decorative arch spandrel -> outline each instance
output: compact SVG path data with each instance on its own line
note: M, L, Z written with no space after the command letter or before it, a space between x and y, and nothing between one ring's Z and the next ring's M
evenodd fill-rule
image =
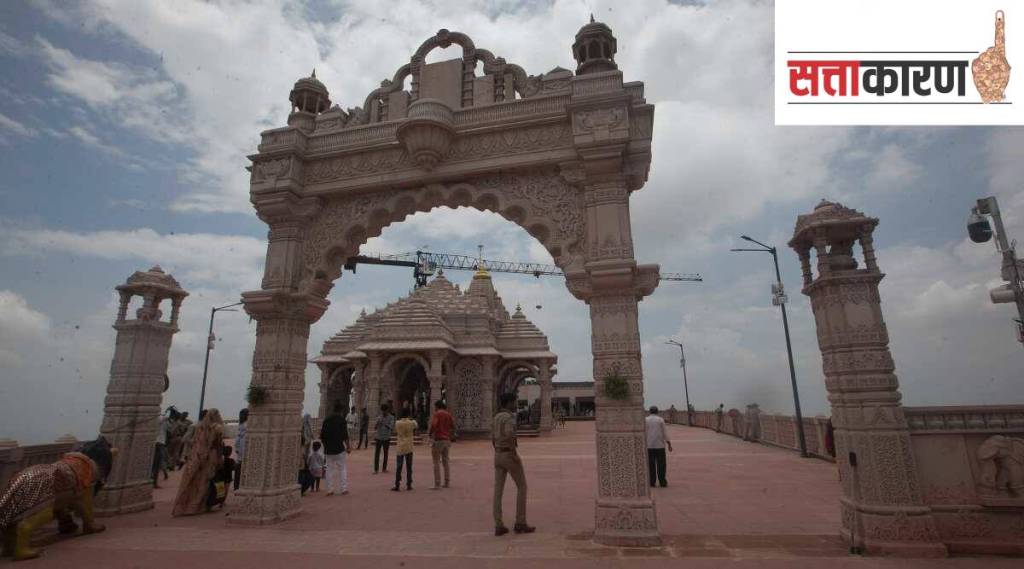
M427 212L438 207L469 207L498 214L523 228L546 247L558 266L567 272L574 269L581 270L584 262L585 216L583 212L584 205L577 190L553 169L518 173L496 173L460 182L401 189L388 189L362 195L337 197L325 201L325 205L311 220L303 247L303 288L307 288L315 278L332 280L339 277L345 260L359 253L359 248L370 238L380 235L384 228L417 212Z

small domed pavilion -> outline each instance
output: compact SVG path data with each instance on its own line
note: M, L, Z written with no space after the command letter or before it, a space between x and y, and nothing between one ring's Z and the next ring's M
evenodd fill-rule
M486 436L501 393L516 393L523 380L534 379L541 387L541 396L530 416L542 432L551 431L551 382L557 356L550 351L547 337L527 318L519 306L511 316L494 287L489 272L478 269L465 292L441 274L407 296L372 313L363 312L357 320L325 342L320 356L312 360L322 371L319 417L325 417L336 401L348 407L367 408L372 421L379 412L380 404L389 403L394 410L408 409L423 426L436 400L444 400L452 413L460 436Z

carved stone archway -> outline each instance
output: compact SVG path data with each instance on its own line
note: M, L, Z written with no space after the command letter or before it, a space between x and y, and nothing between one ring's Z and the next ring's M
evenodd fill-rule
M266 131L252 160L250 196L259 217L270 227L262 290L243 293L246 311L258 322L252 383L268 388L267 402L250 410L245 470L231 521L245 523L272 523L300 513L299 492L295 482L309 325L320 318L329 304L326 298L344 263L366 240L409 215L442 206L464 206L498 213L524 228L545 246L565 275L570 293L590 305L597 413L598 493L595 510L595 540L608 544L651 545L661 542L653 502L647 482L642 379L637 303L658 285L658 265L638 265L634 258L628 196L647 182L654 108L645 102L642 82L625 83L615 63L616 41L607 25L591 22L575 35L576 73L559 68L535 77L476 46L465 35L443 30L422 45L408 64L368 97L363 108L331 107L327 88L314 77L299 79L291 93L292 110L287 127ZM603 397L603 379L615 372L629 380L631 394L623 401ZM463 47L462 59L425 64L427 51L455 43ZM379 376L383 361L370 357L367 376ZM406 76L411 76L411 91L401 90ZM483 62L483 77L473 75L478 62Z

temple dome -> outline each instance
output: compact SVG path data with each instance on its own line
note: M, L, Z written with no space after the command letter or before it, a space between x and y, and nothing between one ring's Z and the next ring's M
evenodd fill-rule
M304 112L314 114L318 114L329 109L331 105L328 91L325 85L317 79L314 69L310 77L300 78L295 84L289 96L293 111Z
M610 27L603 23L595 21L591 14L591 20L577 32L573 46L573 54L577 64L577 75L610 71L618 69L614 57L617 50L617 42Z
M450 344L454 344L454 338L451 330L439 315L423 298L413 295L392 305L384 311L380 324L371 332L370 339L374 341L389 340L441 340Z

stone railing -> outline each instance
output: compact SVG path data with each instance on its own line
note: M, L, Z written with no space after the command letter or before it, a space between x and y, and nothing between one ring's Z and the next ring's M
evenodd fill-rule
M994 553L1024 555L1024 447L1024 405L995 406L905 407L904 411L911 434L911 442L924 502L930 507L939 532L951 553Z
M759 442L788 449L799 450L796 418L791 416L760 413L761 430ZM834 458L827 452L825 443L828 417L804 417L803 421L808 454L834 463ZM722 416L720 432L741 438L746 428L745 418L742 414L732 418L727 411ZM716 414L712 411L694 411L693 426L715 430L718 428ZM661 416L671 423L683 425L687 424L685 411L677 410L674 415L668 411L662 411Z
M9 439L0 439L0 489L4 488L12 476L19 471L29 466L55 462L66 453L70 451L77 441L72 435L65 435L57 439L54 443L24 446L19 446L17 441Z

